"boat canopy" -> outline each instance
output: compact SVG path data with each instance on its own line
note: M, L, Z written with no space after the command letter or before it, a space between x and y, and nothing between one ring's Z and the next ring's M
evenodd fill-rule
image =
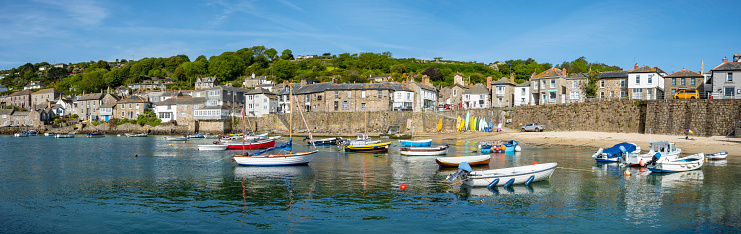
M636 150L636 145L631 143L624 142L615 145L612 147L605 149L604 149L602 153L607 155L608 158L617 157L622 151L620 150L624 150L624 152L631 152Z

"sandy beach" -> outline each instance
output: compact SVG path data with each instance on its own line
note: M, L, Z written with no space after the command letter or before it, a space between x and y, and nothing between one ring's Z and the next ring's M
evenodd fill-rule
M741 138L728 138L724 136L702 137L689 135L689 140L685 139L685 135L665 135L630 133L617 133L595 132L580 131L566 132L556 132L552 131L540 132L521 132L518 130L508 128L499 133L469 132L436 133L421 134L415 138L422 138L426 137L435 140L452 140L483 141L500 140L504 141L513 140L518 140L520 144L541 147L570 147L596 150L601 147L606 148L618 143L625 142L635 143L643 149L648 149L649 142L660 141L674 142L681 149L683 154L692 154L701 152L707 154L725 151L729 152L729 157L741 155Z

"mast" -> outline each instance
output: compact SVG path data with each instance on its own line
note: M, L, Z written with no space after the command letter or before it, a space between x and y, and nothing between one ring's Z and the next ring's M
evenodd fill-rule
M244 151L245 151L244 147L245 139L245 128L246 130L245 123L245 110L243 105L242 109L242 113L241 111L242 117L242 123L243 127L242 136L242 153L244 156Z
M364 129L364 140L363 138L364 144L367 144L367 137L368 139L367 132L367 107L364 107L364 114L365 118Z
M290 117L289 124L289 141L293 140L292 139L292 116L293 110L292 112L293 106L292 101L291 96L292 98L292 90L293 86L291 85L289 89L289 103L290 107L289 108L289 119ZM289 151L289 155L291 154L292 148L291 146L291 151Z

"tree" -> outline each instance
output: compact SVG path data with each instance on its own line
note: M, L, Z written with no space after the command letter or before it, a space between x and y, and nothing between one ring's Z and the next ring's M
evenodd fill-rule
M225 52L220 55L212 58L209 64L208 70L210 75L217 77L218 80L223 83L229 80L232 80L243 73L244 69L245 69L243 60L232 52Z
M283 60L293 60L294 58L294 57L291 50L287 49L285 49L281 54L280 58Z
M290 61L286 60L280 60L273 62L272 66L274 70L274 75L280 80L275 80L279 83L283 81L284 80L288 80L291 78L293 78L298 70L298 65L297 65Z
M344 77L347 83L363 83L367 82L367 79L365 77L361 76L357 68L353 67L354 68L350 68L346 73L345 77Z
M438 68L434 66L430 66L421 73L421 74L426 75L430 78L431 81L438 81L442 80L442 74Z
M265 55L268 59L269 58L274 61L275 56L278 54L277 50L273 49L275 48L271 48L266 50L265 51Z
M50 68L47 73L48 80L54 82L66 77L69 75L69 71L66 69L61 68L57 67L52 67L54 68Z
M394 73L402 74L407 72L406 66L402 64L396 64L392 66L391 66L390 70L393 74Z

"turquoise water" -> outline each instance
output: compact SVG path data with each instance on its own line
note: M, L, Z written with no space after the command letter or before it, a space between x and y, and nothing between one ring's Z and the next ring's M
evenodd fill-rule
M228 156L242 151L198 151L196 145L210 143L213 139L198 139L187 142L165 142L160 137L132 138L110 136L91 139L78 136L72 139L57 139L42 136L23 138L0 136L0 233L52 232L57 233L128 232L330 232L392 232L399 231L420 233L439 232L576 232L741 232L741 164L736 155L730 155L728 160L707 163L701 170L663 175L652 174L646 170L630 167L631 176L624 176L625 169L613 164L596 164L585 149L561 148L544 149L524 146L522 152L514 155L495 154L488 168L528 165L534 162L558 162L559 166L549 181L534 183L531 187L516 186L511 189L462 188L445 183L445 177L455 169L440 170L432 157L407 157L398 155L398 148L392 147L390 153L379 155L343 153L332 147L325 147L308 166L290 167L242 167L235 164ZM433 142L433 145L451 143L450 155L471 155L476 146L475 142ZM401 183L409 187L405 190L398 189ZM306 148L302 145L293 147L299 151Z

